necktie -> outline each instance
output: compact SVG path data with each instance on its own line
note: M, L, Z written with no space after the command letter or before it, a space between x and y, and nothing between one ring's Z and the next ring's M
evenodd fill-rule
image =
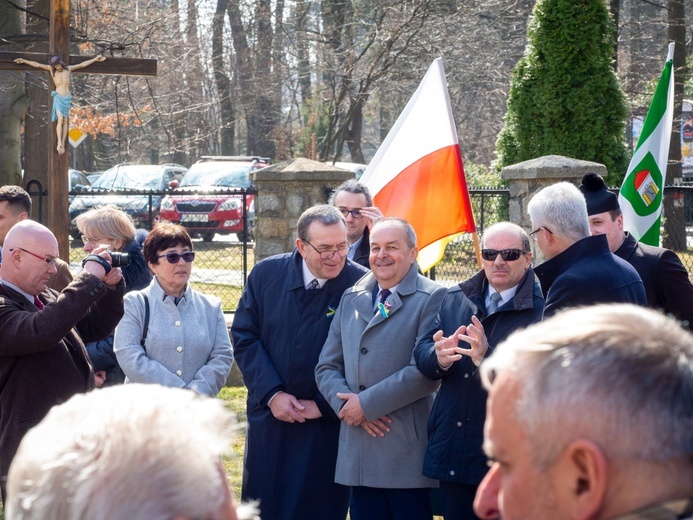
M309 290L318 289L320 288L318 280L314 278L309 284L307 288Z
M36 307L40 310L41 310L44 308L44 304L39 300L38 296L35 295L34 298L34 303Z
M388 297L390 296L391 292L389 289L384 289L380 291L379 303L384 305ZM378 305L373 313L377 314L379 310L379 305Z
M493 292L490 296L490 300L487 311L488 311L488 315L495 313L498 307L498 305L502 298L500 294L497 292Z

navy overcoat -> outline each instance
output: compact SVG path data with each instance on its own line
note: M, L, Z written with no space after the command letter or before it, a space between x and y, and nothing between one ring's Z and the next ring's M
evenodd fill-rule
M296 250L291 254L276 255L259 262L252 270L235 315L232 327L234 354L248 390L247 411L248 428L247 432L242 496L243 500L260 500L261 519L266 520L286 519L337 520L345 518L349 499L349 488L334 483L340 422L317 388L314 370L342 294L368 271L349 260L338 277L327 281L321 290L305 290L302 272L302 258ZM288 423L275 419L267 403L277 391L284 391L300 399L314 400L323 414L322 418L299 423Z

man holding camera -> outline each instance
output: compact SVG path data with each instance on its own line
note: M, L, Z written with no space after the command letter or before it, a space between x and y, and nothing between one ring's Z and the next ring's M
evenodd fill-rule
M11 461L24 434L41 420L52 406L65 401L74 394L94 389L94 375L83 342L101 339L113 330L122 316L124 284L119 268L112 268L106 248L98 248L85 258L83 271L60 293L47 288L47 281L56 271L55 261L58 255L58 242L49 229L31 220L25 220L14 225L5 238L0 276L0 487L4 501L6 478Z

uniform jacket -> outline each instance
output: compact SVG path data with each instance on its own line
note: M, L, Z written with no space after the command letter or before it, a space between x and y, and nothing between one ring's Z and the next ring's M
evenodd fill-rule
M690 281L687 271L676 254L670 250L638 243L632 235L626 232L624 241L614 254L630 263L639 274L643 282L647 296L648 306L660 309L675 316L676 318L685 322L684 324L689 330L693 330L693 286Z
M391 304L388 317L373 312L373 300L377 281L371 272L344 294L316 368L318 387L337 414L345 402L335 395L339 392L357 392L365 416L370 421L388 416L392 419L391 431L383 437L372 438L361 426L350 426L342 421L335 480L346 485L382 488L411 488L434 487L436 483L420 474L426 447L426 424L438 382L425 377L416 369L412 353L417 339L431 326L446 289L417 273L418 265L414 263L389 300Z
M83 271L60 294L47 288L38 298L46 305L41 311L21 294L0 282L0 470L3 482L20 441L26 432L43 418L51 407L67 400L74 394L92 389L94 385L93 374L83 342L95 340L107 335L115 326L123 314L123 282L114 288L109 288L96 277Z
M188 388L214 398L225 383L233 361L231 344L219 298L201 294L187 286L177 306L171 298L166 296L155 277L147 288L129 293L124 297L125 314L115 331L114 349L119 363L126 377L125 382L152 383L173 387ZM145 316L144 295L148 296L150 312L148 330L145 347L141 345Z
M353 257L353 261L361 265L367 269L370 269L369 257L370 253L369 231L369 227L365 227L363 234L362 239L358 245Z
M581 239L559 254L534 268L545 297L545 306L544 314L547 318L563 308L600 303L631 303L646 306L647 301L643 284L635 269L629 264L611 253L605 235L596 235Z
M242 500L259 499L262 520L285 519L337 520L345 518L348 506L349 490L333 482L340 422L316 387L314 371L323 344L343 293L368 271L348 260L341 273L318 290L305 290L302 272L302 258L296 250L290 254L278 255L262 260L252 270L235 314L232 329L235 356L248 390L247 411L249 430L247 435ZM300 423L288 423L275 419L266 403L280 389L300 399L315 400L323 417Z
M486 356L490 355L495 347L516 329L523 328L542 319L544 300L533 270L529 269L519 284L514 299L504 303L493 315L487 315L484 303L488 288L488 282L483 270L459 285L448 289L434 323L418 342L414 351L417 368L425 375L434 380L442 380L428 423L428 445L423 467L423 474L432 478L461 484L478 485L488 470L487 459L482 449L487 395L482 386L478 369L467 356L454 363L447 371L442 370L438 364L434 346L433 335L439 330L443 330L444 336L451 336L459 326L471 324L471 316L476 316L482 323L489 345ZM469 348L467 343L460 341L460 347Z

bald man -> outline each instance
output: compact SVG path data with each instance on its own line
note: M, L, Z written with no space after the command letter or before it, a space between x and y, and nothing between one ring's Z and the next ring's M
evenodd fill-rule
M57 240L49 229L33 221L25 220L14 225L5 238L2 263L0 267L0 487L4 501L6 478L11 461L24 434L41 420L52 406L64 402L73 395L94 388L94 375L83 342L100 340L113 330L122 316L124 284L119 268L112 268L105 248L97 248L85 259L82 272L60 293L47 288L47 282L56 271L55 262L59 252Z

